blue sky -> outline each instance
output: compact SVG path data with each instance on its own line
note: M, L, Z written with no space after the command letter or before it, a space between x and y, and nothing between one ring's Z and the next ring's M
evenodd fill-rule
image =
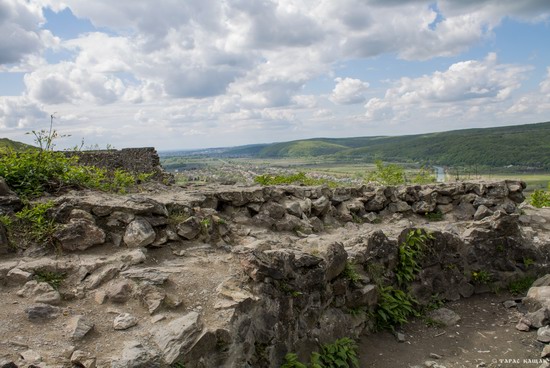
M0 137L33 143L27 131L48 128L50 114L56 112L55 127L60 133L71 135L58 142L58 148L68 148L78 144L121 147L154 146L161 150L225 146L290 140L303 138L409 134L469 128L520 124L550 121L550 3L546 0L452 0L434 1L412 0L263 0L253 1L231 0L85 1L77 0L0 0Z

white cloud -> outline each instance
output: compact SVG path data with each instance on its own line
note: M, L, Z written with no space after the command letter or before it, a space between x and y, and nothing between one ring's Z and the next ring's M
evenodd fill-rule
M31 129L37 127L42 122L47 120L48 114L37 104L25 97L0 97L0 128L5 129Z
M52 36L49 31L41 30L39 26L44 20L41 7L31 2L12 0L0 0L0 7L0 48L0 65L20 62L29 57L40 52L44 46L52 41Z
M367 117L372 119L393 117L402 118L412 111L420 111L426 109L432 109L432 114L442 117L456 115L474 106L484 105L507 100L514 90L518 89L527 71L532 69L528 66L522 66L503 64L498 64L496 54L491 53L482 61L471 60L453 64L444 72L437 71L432 74L416 78L404 77L395 82L394 86L386 91L384 98L373 98L365 105ZM457 109L454 105L460 105L464 107Z
M361 103L365 101L365 97L364 92L369 88L369 83L362 81L358 79L348 78L335 78L336 85L330 97L331 101L337 104L354 104Z

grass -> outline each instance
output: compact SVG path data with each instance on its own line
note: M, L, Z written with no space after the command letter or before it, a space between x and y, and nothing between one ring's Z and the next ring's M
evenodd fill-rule
M516 295L522 295L526 293L536 279L535 277L531 276L527 276L511 281L508 285L508 290L511 294Z
M34 276L35 280L39 282L46 282L56 290L58 290L61 284L65 277L65 275L60 273L45 271L37 271Z

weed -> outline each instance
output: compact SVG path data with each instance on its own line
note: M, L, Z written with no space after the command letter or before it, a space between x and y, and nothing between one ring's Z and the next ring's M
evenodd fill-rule
M417 184L425 184L434 183L436 182L436 178L434 174L434 171L430 167L424 166L420 168L420 169L417 173L413 178L411 182Z
M425 217L430 221L436 222L437 221L442 221L443 219L443 213L439 211L435 211L437 212L427 212L425 213Z
M371 182L375 182L384 185L397 185L406 183L404 170L402 167L395 164L390 164L384 165L381 160L375 161L376 169L368 174L367 181Z
M479 270L481 271L472 271L471 275L472 277L473 282L479 284L489 284L492 280L490 273L484 270Z
M357 307L353 308L347 308L346 311L349 314L355 317L366 315L367 311L365 307Z
M379 302L376 311L376 325L378 329L383 329L390 328L393 330L396 325L401 325L408 322L408 318L412 316L418 316L418 313L414 307L417 303L415 299L409 294L392 286L387 286L385 287L379 287Z
M297 172L299 173L288 175L260 175L255 177L254 180L256 183L264 186L271 185L283 185L294 184L310 186L327 185L330 187L335 187L339 184L333 181L325 179L319 179L308 177L304 172Z
M211 220L208 218L203 218L200 222L201 228L203 232L205 235L208 234L209 229L211 225Z
M50 202L36 204L33 206L27 206L19 212L15 214L16 220L12 225L14 227L12 231L27 237L31 240L38 243L54 244L53 235L57 227L53 220L48 218L47 212L55 205L51 200Z
M425 311L429 311L437 309L443 306L444 304L444 299L438 294L432 294L429 302L424 308Z
M539 208L546 207L550 207L550 191L545 191L541 189L536 189L531 195L529 199L529 203L533 206Z
M295 290L288 284L285 282L281 282L279 285L279 289L283 292L288 294L292 296L293 297L297 297L303 294L302 292Z
M185 368L185 364L181 362L175 362L170 365L170 368Z
M511 294L516 295L521 295L526 293L529 289L535 280L535 277L530 276L526 276L512 281L508 284L508 290Z
M344 277L354 284L358 283L362 278L360 274L357 271L354 264L349 262L347 262L344 270L342 273Z
M396 275L398 283L401 286L405 284L408 284L414 280L415 276L420 270L419 260L424 251L426 241L433 238L433 236L421 229L415 229L417 230L412 230L408 233L405 241L399 246L399 262L396 271Z
M498 244L496 247L496 251L500 253L503 253L505 250L505 248L503 244Z
M349 338L343 337L345 338L337 339L333 344L325 344L321 346L319 352L313 352L310 357L310 364L302 364L295 353L288 353L285 357L285 362L280 368L330 368L334 367L343 368L359 368L359 361L357 355L357 345L355 341Z
M35 280L39 282L46 282L56 290L58 290L61 283L64 279L66 275L60 273L45 271L37 271L34 276Z
M526 257L525 258L524 256L523 261L524 266L528 268L530 266L535 264L535 261L533 259Z
M184 210L178 209L170 209L168 215L168 220L169 224L174 225L174 226L183 222L189 218L190 216L188 212Z

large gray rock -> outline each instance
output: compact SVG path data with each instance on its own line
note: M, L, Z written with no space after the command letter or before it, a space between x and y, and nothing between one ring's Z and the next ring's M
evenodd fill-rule
M113 322L113 328L116 330L125 330L138 324L138 319L134 316L133 316L128 313L123 313L121 314L120 314L116 317L115 318Z
M158 353L152 350L147 348L139 342L135 341L131 341L125 343L125 344L120 357L113 360L111 364L111 368L159 368L163 366Z
M118 303L123 303L130 299L133 293L133 284L128 280L121 280L111 285L107 288L106 293L107 298L113 302Z
M200 234L201 230L201 225L199 220L194 216L187 219L176 226L177 234L184 238L184 239L191 240Z
M53 319L57 317L60 312L60 308L48 304L38 303L25 308L25 313L27 314L27 318L32 321L36 321L48 319Z
M127 227L123 239L125 244L131 247L139 247L146 246L153 243L155 239L156 234L153 228L150 223L146 220L142 218L137 218L131 222Z
M67 330L69 335L72 339L77 340L81 339L94 328L94 323L89 320L81 315L77 315L72 317L69 321L67 325Z
M16 194L9 187L6 183L4 178L0 176L0 214L5 213L12 213L20 210L23 206L22 202Z
M456 324L460 321L461 317L455 312L447 308L439 308L428 313L427 316L437 322L443 324L447 326L451 326Z
M202 324L198 312L191 312L170 322L166 325L157 327L153 332L153 340L159 348L163 359L165 363L170 364L174 363L181 357L187 353L193 345L202 330Z
M102 229L95 225L95 223L85 218L73 218L66 224L61 225L55 232L53 236L59 243L62 249L69 251L84 250L95 245L99 245L105 243L106 235Z
M325 273L327 281L331 281L343 272L346 266L348 256L342 244L338 243L334 243L329 245L324 256L326 263L326 271Z

